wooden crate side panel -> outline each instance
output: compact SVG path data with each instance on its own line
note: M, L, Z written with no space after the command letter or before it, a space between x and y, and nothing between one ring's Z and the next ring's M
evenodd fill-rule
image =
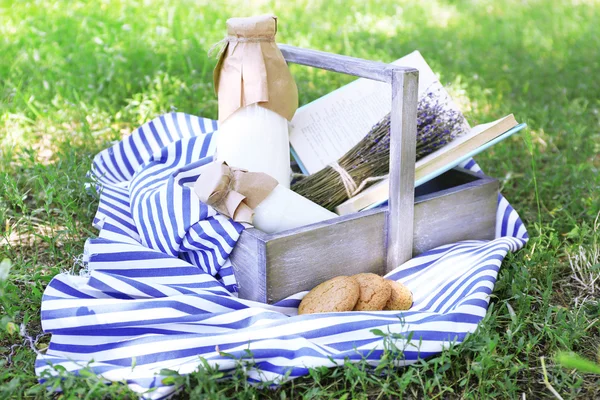
M335 224L289 236L274 239L266 243L267 279L267 301L271 303L303 290L309 290L321 282L339 275L351 275L363 272L384 273L386 254L385 209L381 211Z
M246 230L241 235L230 257L238 285L239 297L242 298L267 303L266 272L265 243L258 236L253 234L252 230Z
M335 276L369 272L380 274L385 273L386 257L386 209L379 212L340 222L266 241L267 285L267 302L271 303L303 290L309 290L318 284ZM497 204L498 182L490 179L483 179L444 191L437 195L426 196L415 204L415 216L413 254L416 255L441 245L469 239L493 240L495 229L495 216Z
M415 205L415 218L413 250L413 254L416 255L441 245L472 239L489 240L494 238L496 217L497 200L499 185L497 180L489 180L483 185L471 185L467 188L444 196L431 198Z
M384 274L386 261L387 208L349 215L276 235L268 235L255 229L245 230L232 254L232 260L240 287L240 297L258 301L271 303L303 290L309 290L321 282L335 276L367 272ZM416 197L413 251L413 256L441 245L469 239L493 239L495 231L495 219L497 205L498 181L485 177L478 177L475 181ZM461 179L461 174L449 175L445 179Z

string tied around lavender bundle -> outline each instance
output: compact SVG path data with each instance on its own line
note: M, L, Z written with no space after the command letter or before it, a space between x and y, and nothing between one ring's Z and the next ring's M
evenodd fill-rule
M334 162L329 164L330 167L339 174L340 180L344 186L348 199L353 197L357 194L361 192L369 183L380 181L388 178L389 174L378 176L365 178L361 183L357 186L354 180L348 172L337 162Z

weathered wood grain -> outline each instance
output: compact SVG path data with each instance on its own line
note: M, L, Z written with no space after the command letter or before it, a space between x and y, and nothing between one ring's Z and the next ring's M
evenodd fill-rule
M266 242L267 282L267 301L271 303L302 290L307 290L330 278L341 275L351 275L363 272L370 272L382 275L384 271L385 240L384 229L386 212L382 210L364 215L355 214L353 218L297 233L283 236Z
M495 235L496 213L499 189L499 181L485 176L477 176L468 171L462 170L459 175L454 171L448 171L455 176L448 177L449 180L459 180L464 179L470 175L477 180L420 196L415 199L415 222L414 231L413 254L418 254L439 246L464 240L492 240Z
M349 215L273 235L269 235L255 229L243 231L240 241L232 253L232 259L238 280L241 284L240 297L258 301L272 303L300 291L311 289L319 283L338 275L348 275L363 272L385 273L386 267L385 249L388 208L383 208ZM495 232L495 216L498 192L498 181L489 177L481 176L462 170L451 170L419 189L419 195L414 200L415 225L411 257L440 245L468 239L492 239Z
M266 248L265 243L266 234L256 229L247 229L241 235L230 257L238 285L238 293L241 298L250 299L264 303L268 302L267 301L266 272L267 266L265 255Z
M309 66L332 71L384 82L391 82L393 71L397 71L412 72L417 70L410 67L405 67L340 55L314 50L300 48L283 44L278 45L287 62L302 65Z
M408 72L397 70L392 73L392 104L390 134L390 173L389 206L388 221L386 226L387 238L386 273L412 257L414 214L414 187L416 152L418 85L418 72Z

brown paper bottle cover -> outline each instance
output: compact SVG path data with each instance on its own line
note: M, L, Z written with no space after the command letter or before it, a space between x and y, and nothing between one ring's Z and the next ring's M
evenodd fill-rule
M214 208L220 213L238 222L253 223L254 210L274 189L278 185L277 180L264 173L249 172L245 170L228 166L225 162L214 161L204 167L203 171L194 184L194 191L201 201Z
M298 106L298 94L296 85L283 56L275 42L275 36L277 29L277 18L272 15L263 15L245 18L232 18L227 21L228 36L224 39L225 44L213 74L215 89L218 98L219 122L223 122L232 114L240 108L256 103L261 106L275 112L290 121Z

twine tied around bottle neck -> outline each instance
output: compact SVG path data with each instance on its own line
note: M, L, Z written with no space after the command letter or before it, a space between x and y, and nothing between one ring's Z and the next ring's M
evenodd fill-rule
M220 58L220 56L225 49L228 43L247 43L270 42L276 41L274 35L264 36L238 37L238 36L228 35L222 39L211 46L208 52L208 56L211 57L215 54L217 55L216 58Z
M389 174L378 176L373 177L369 177L365 179L357 186L355 182L347 170L342 167L338 162L334 162L329 164L329 168L330 167L339 174L341 181L345 189L348 199L353 197L364 189L366 185L372 182L380 181L388 178Z

